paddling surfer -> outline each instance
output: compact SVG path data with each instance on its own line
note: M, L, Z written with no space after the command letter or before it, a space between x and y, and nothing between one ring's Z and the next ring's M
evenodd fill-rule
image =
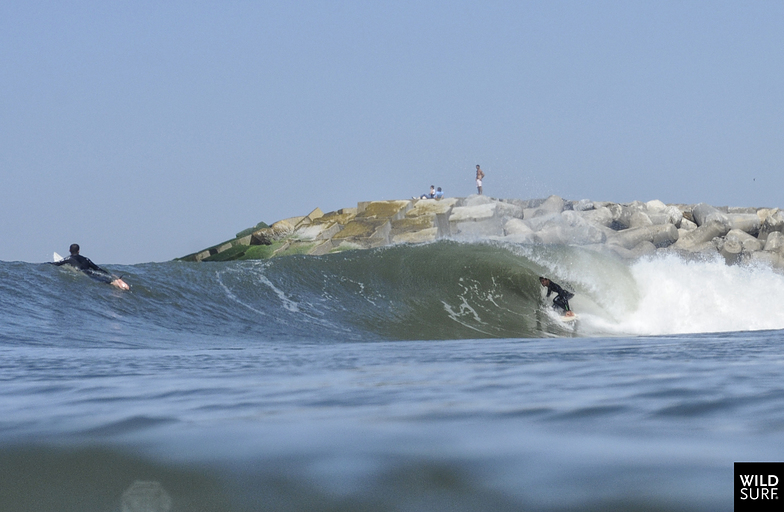
M89 275L97 280L107 283L124 290L129 290L129 285L120 278L109 273L95 264L88 258L80 255L80 246L77 244L72 244L69 248L70 256L52 264L58 266L69 265Z

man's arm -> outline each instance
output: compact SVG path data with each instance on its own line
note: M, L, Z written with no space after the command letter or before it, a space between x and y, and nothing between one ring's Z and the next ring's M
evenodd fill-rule
M89 258L85 258L89 269L92 270L107 273L109 273L92 262Z
M56 262L48 262L56 266L60 266L68 264L74 266L78 268L78 262L75 263L71 256L70 256L63 258Z
M548 287L548 294L547 296L549 297L551 292L555 292L557 296L558 295L563 295L564 291L562 287L561 287L557 284L551 281Z

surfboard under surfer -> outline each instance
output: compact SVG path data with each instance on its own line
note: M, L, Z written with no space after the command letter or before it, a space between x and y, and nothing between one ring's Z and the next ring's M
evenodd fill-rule
M553 301L553 308L557 310L561 310L564 315L569 316L573 315L569 305L568 300L575 296L574 294L564 289L559 285L544 277L539 277L539 281L543 287L547 288L547 298L553 293L557 294Z
M69 248L70 255L67 258L51 263L57 266L69 265L89 275L93 278L100 281L105 282L123 290L127 290L131 287L121 279L123 278L115 276L93 263L90 259L79 254L81 247L77 244L72 244Z

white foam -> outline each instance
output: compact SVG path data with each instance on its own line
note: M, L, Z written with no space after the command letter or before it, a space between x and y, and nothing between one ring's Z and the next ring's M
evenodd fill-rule
M721 258L701 262L685 261L674 254L636 262L630 268L636 290L616 290L620 295L629 297L632 304L625 304L621 311L608 311L613 321L594 316L591 322L596 329L627 334L650 335L778 329L784 329L784 276L766 267L727 266Z

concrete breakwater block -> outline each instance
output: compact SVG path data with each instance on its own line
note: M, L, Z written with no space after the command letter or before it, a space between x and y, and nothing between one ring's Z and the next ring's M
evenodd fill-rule
M449 223L451 236L465 239L486 237L491 236L499 236L503 234L503 223L501 217L496 214L497 203L488 203L472 206L454 207L449 218Z
M699 203L692 208L692 217L697 226L701 226L711 221L716 221L724 223L728 222L727 216L723 213L713 206L706 203Z
M649 242L655 247L667 247L679 240L679 233L676 227L671 224L666 224L662 225L652 225L634 228L630 228L616 233L609 241L610 244L618 245L627 249L631 249L643 242Z
M674 244L674 248L686 250L693 250L701 245L711 241L715 238L724 236L731 230L727 219L722 220L712 220L699 226L695 229L686 233L679 237L678 241Z

